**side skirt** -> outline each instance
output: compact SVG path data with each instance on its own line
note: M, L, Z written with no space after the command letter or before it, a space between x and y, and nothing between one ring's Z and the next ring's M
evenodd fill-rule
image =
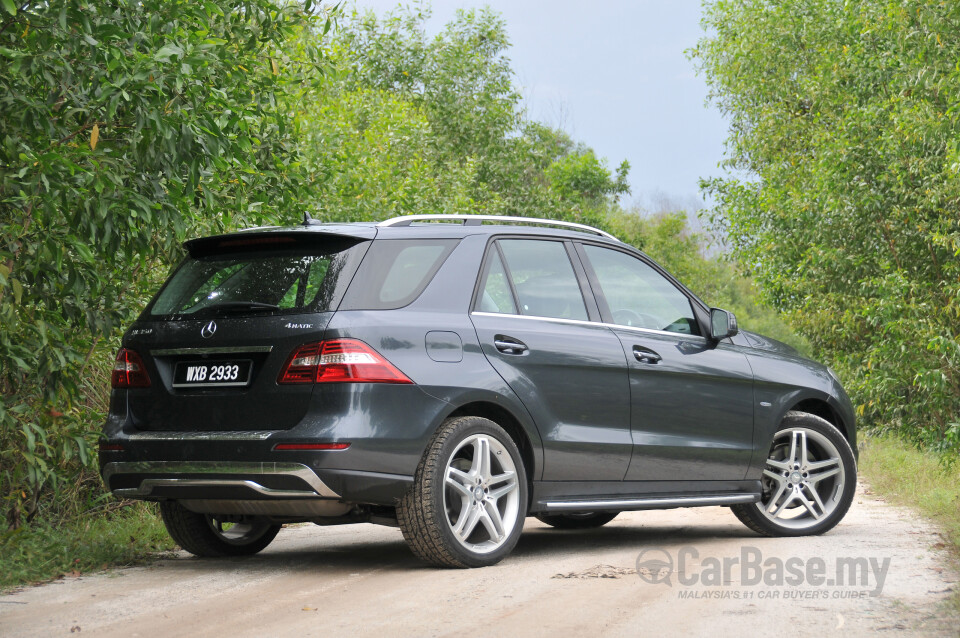
M673 482L576 482L541 481L534 482L530 513L551 512L620 511L705 506L716 506L758 502L761 496L761 486L759 481L695 481Z

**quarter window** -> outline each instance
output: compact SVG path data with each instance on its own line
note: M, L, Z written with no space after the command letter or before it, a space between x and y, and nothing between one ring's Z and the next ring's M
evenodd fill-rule
M417 240L379 240L374 242L364 259L341 305L342 310L381 310L401 308L413 302L424 290L457 244L459 240L449 239L421 239Z
M483 312L517 314L517 309L498 250L493 248L490 261L478 306L479 310Z
M656 270L639 259L623 252L586 244L584 249L597 278L615 324L619 325L659 330L684 334L701 334L688 297Z

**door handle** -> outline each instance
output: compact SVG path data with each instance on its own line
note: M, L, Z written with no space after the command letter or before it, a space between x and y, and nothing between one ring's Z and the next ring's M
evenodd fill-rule
M635 357L640 363L657 364L663 359L657 352L642 346L633 346L633 352Z
M527 345L513 338L501 335L497 335L494 340L494 344L497 350L505 354L520 355L529 350Z

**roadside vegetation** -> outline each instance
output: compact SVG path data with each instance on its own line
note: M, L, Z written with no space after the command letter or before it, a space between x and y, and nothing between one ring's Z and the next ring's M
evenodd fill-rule
M943 533L943 546L952 556L954 569L960 569L960 463L945 465L943 455L927 450L920 450L890 436L871 436L864 439L859 466L860 472L875 493L895 504L911 508L934 522ZM955 584L948 605L960 613L960 589Z
M935 0L858 1L812 0L722 0L706 2L703 22L707 35L690 53L711 88L711 98L730 120L726 162L732 176L705 181L704 188L714 198L713 221L727 240L735 263L754 279L763 299L782 313L793 328L837 370L857 408L861 427L890 432L913 444L944 453L948 460L960 455L960 157L960 113L956 97L960 92L960 3Z
M897 504L915 508L935 522L943 530L945 539L956 557L960 557L960 463L945 468L941 457L933 452L918 450L892 438L882 436L865 438L859 468L874 490Z

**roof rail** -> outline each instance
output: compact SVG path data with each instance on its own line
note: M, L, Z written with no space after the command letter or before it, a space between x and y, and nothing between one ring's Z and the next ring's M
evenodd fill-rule
M378 227L399 227L410 226L413 222L424 221L461 221L464 226L479 225L485 221L490 221L515 224L552 226L592 233L620 242L620 240L609 233L594 227L578 223L526 217L490 215L454 214L423 214L417 215L398 216L378 223Z

